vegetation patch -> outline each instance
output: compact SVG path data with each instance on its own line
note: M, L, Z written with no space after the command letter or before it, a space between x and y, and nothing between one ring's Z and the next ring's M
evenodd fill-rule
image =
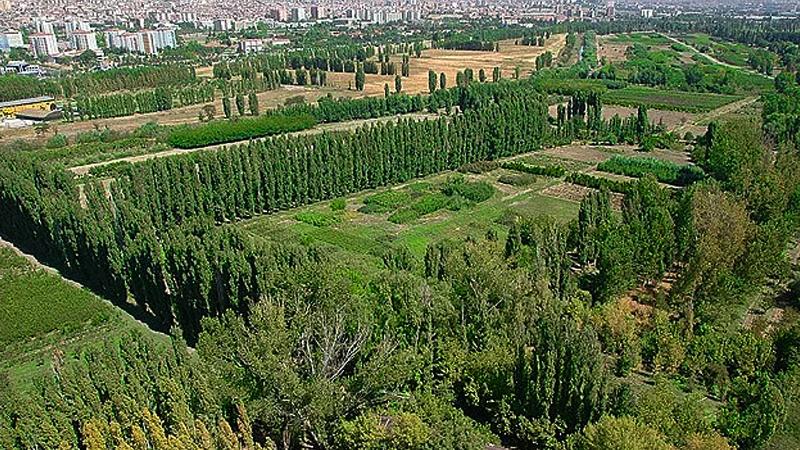
M586 173L578 172L571 172L565 179L567 182L595 189L607 189L610 191L625 194L629 193L632 187L633 183L628 181L616 180L594 176Z
M341 217L333 212L304 211L295 215L295 219L301 222L318 227L323 227L332 225L341 222Z
M697 181L702 180L705 176L703 170L696 166L692 165L682 165L667 161L652 158L630 157L618 155L610 159L599 164L597 168L601 171L638 178L648 175L652 175L661 182L679 186L686 186Z
M535 183L538 178L534 175L526 173L511 173L509 174L504 174L498 178L498 182L509 185L518 187L522 187L529 186Z
M741 96L666 90L644 87L634 87L630 86L619 90L607 91L603 96L604 103L631 107L644 106L650 109L675 110L689 112L707 112L741 99Z
M526 173L534 175L539 175L559 178L565 175L566 171L563 167L555 165L545 166L530 165L516 161L511 161L503 164L502 168L509 170Z
M364 206L358 211L368 214L381 214L393 211L406 204L411 200L411 196L409 192L402 190L388 190L380 193L367 196L364 200Z
M168 138L168 142L172 147L188 149L239 141L250 139L303 130L311 128L316 124L316 120L311 116L306 114L298 115L272 115L253 118L244 118L228 121L217 121L197 126L180 126L172 130Z
M79 288L68 285L57 276L34 268L23 258L15 254L8 248L0 247L0 321L3 325L0 329L0 346L5 346L56 331L75 333L86 327L98 325L108 320L111 310L92 294Z

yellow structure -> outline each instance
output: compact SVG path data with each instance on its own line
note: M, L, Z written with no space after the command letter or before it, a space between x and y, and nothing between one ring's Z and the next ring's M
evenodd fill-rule
M24 99L0 103L0 116L5 117L15 117L18 112L24 111L35 110L50 111L56 109L55 99L52 97L44 96L34 98Z

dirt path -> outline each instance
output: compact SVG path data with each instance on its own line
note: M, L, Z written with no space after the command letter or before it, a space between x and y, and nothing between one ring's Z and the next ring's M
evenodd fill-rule
M310 129L281 135L282 136L297 136L319 134L325 132L352 130L368 124L384 123L406 119L423 120L433 119L440 116L435 114L419 113L413 113L409 114L369 119L363 119L345 122L331 123L323 124ZM180 154L189 153L206 150L216 150L234 145L245 143L250 141L239 141L229 143L190 149L172 149L160 152L127 157L69 168L68 170L78 175L86 175L94 168L116 163L123 162L135 163L157 158L161 158ZM253 141L263 141L272 137L257 138Z
M701 55L711 62L715 64L734 69L740 70L771 79L775 78L770 75L766 75L746 67L734 65L720 60L711 55L702 52L693 46L663 33L659 33L660 35L673 42L684 46L690 49L693 53Z
M693 122L684 124L674 129L675 132L692 131L703 131L698 129L698 127L703 127L700 124L716 119L727 114L729 114L744 108L758 101L759 97L749 97L730 103L695 118Z
M40 269L59 277L65 282L75 287L91 292L92 291L80 283L71 279L65 277L56 269L41 262L34 256L23 251L14 244L0 237L0 245L9 249L19 256L24 258L36 269ZM127 311L117 305L106 299L97 295L95 296L123 315L125 319L129 320L158 336L168 339L169 335L154 330L145 323L132 315Z

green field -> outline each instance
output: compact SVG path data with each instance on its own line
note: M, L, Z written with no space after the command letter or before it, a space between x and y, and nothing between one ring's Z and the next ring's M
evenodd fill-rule
M420 261L429 244L444 239L462 239L468 236L484 235L491 228L501 237L507 233L508 216L515 214L530 216L547 215L566 222L577 216L578 203L542 195L538 192L560 180L538 176L534 184L526 186L509 186L498 182L498 177L513 172L503 169L496 169L480 175L470 175L466 178L472 182L487 182L495 188L494 194L487 200L468 205L456 210L444 208L407 222L393 223L395 210L372 213L366 207L370 198L386 196L386 191L406 198L410 204L433 193L443 185L453 173L440 174L415 183L390 189L359 194L346 200L347 206L344 211L333 212L328 201L274 215L262 217L243 223L242 227L252 234L269 240L307 244L320 244L333 246L335 251L355 256L367 266L380 267L382 253L389 247L405 247ZM320 226L307 223L308 217L335 216L334 220L320 220Z
M669 45L673 42L658 33L631 33L629 34L617 34L612 36L607 39L607 42L615 44L640 44L650 46Z
M16 254L8 247L0 246L0 335L0 371L8 370L12 378L24 380L39 367L49 364L56 349L67 355L74 349L91 342L101 342L135 326L133 321L92 293L65 281L57 275L34 267L24 258Z
M680 35L678 38L702 52L713 56L723 62L733 65L744 67L748 66L748 59L752 50L747 46L742 44L722 41L713 38L707 34L697 33Z
M609 90L603 96L603 101L608 104L637 107L642 106L652 109L673 110L691 112L707 112L744 98L740 96L690 92L631 86L619 90Z

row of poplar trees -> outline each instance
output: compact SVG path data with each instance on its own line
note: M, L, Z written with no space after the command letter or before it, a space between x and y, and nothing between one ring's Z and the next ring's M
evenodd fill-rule
M21 156L3 160L0 192L5 220L2 232L64 269L66 273L120 303L130 295L165 328L179 323L190 342L197 338L200 318L230 309L245 310L248 299L259 298L267 287L258 278L275 270L259 267L277 258L253 256L270 250L254 250L234 233L195 224L195 220L223 223L431 174L472 162L532 151L550 142L546 105L538 95L513 100L491 101L458 117L367 126L353 132L275 139L243 145L216 152L201 152L137 164L118 174L107 190L101 183L89 182L82 187L88 208L79 205L76 182L59 170L47 169Z

